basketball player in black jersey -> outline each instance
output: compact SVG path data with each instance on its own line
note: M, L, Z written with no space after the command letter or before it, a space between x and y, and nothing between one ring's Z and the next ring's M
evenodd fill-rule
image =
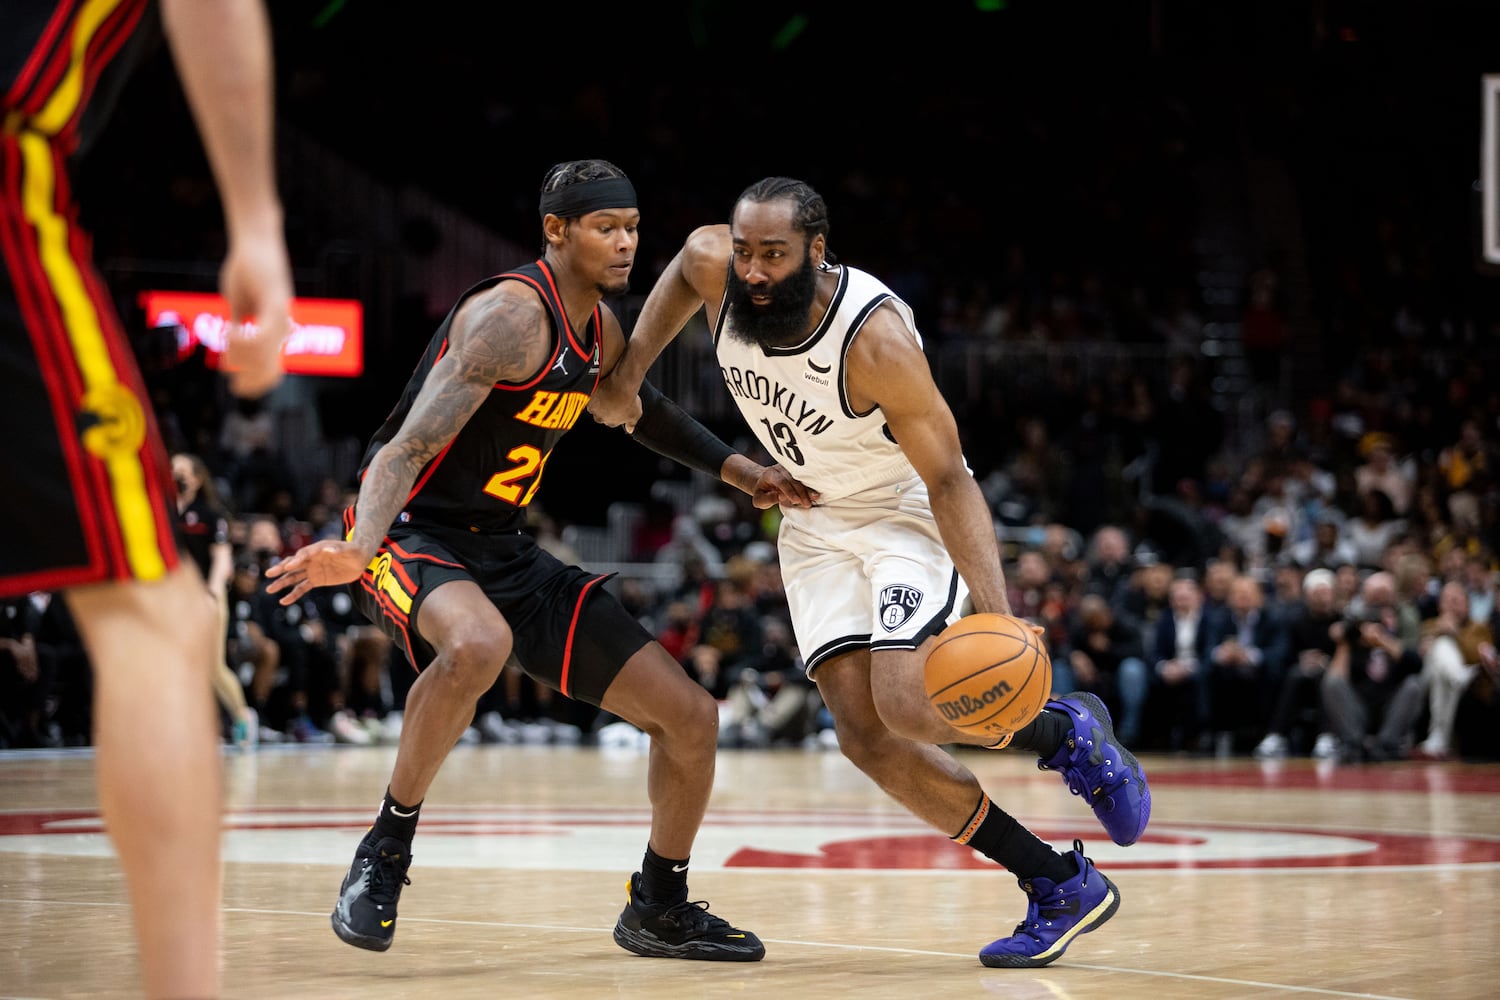
M314 543L268 571L284 604L296 601L312 587L350 583L362 610L388 633L421 672L408 694L396 764L374 824L360 844L331 919L340 939L381 952L391 945L420 806L443 760L472 720L476 701L495 681L512 650L526 672L563 694L603 708L651 734L648 791L654 812L642 869L630 879L627 904L613 932L617 943L640 955L727 961L757 961L765 952L759 940L687 900L688 857L709 800L715 765L717 705L601 585L605 578L559 562L522 530L526 506L536 493L552 448L586 411L592 392L623 351L622 326L600 300L626 290L637 243L638 210L632 184L618 168L600 159L555 165L543 181L540 206L546 249L541 260L484 280L465 292L435 333L401 399L368 446L356 505L345 514L346 541ZM758 506L809 506L815 497L779 467L765 468L732 450L647 385L635 440L750 493Z
M148 42L164 31L224 206L228 249L219 278L234 319L228 342L233 392L260 397L277 383L292 287L272 150L271 43L262 0L57 0L9 0L0 9L0 379L5 395L5 447L0 452L0 519L9 529L0 554L0 598L44 590L62 593L79 628L94 674L94 738L100 807L128 885L146 996L219 996L221 768L209 672L223 656L202 574L179 552L169 460L113 300L90 256L90 236L81 229L73 186L77 167ZM248 315L260 321L254 334L239 322Z

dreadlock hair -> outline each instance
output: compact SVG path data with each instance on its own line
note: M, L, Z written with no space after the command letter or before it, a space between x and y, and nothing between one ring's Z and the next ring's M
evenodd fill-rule
M774 176L762 179L744 190L735 204L744 201L764 203L780 200L789 200L794 204L793 225L805 235L807 247L819 233L827 239L830 230L829 213L824 199L806 182L787 177ZM825 253L825 257L832 263L835 259L831 253Z
M542 198L562 191L572 186L588 182L619 179L628 182L628 177L622 169L607 160L599 159L584 159L558 163L548 170L541 184L540 194ZM584 213L564 215L564 222L569 224ZM544 239L542 248L545 255L546 244Z
M540 190L541 194L551 193L579 182L626 177L625 171L606 160L598 159L585 159L559 163L550 168L544 178Z

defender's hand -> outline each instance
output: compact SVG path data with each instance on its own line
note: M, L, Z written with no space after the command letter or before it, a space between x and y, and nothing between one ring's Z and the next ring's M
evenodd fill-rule
M356 543L345 541L322 541L309 544L291 556L266 570L266 576L272 580L266 591L274 594L289 590L278 602L283 606L293 604L313 588L349 583L359 578L371 559Z
M612 374L601 381L592 396L587 408L590 414L597 422L610 426L623 426L627 433L633 433L637 422L642 414L642 405L639 396L639 384L632 386L625 384Z
M820 498L820 494L812 490L788 473L781 465L777 464L766 468L762 471L751 493L753 505L758 509L765 509L777 505L805 508L811 508Z

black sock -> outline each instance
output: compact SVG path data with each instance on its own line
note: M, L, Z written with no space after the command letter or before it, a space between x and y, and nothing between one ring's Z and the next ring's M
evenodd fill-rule
M688 859L670 859L661 857L648 845L643 859L641 871L640 893L644 901L651 904L673 904L687 900L687 875Z
M1055 754L1066 738L1071 729L1071 720L1063 713L1044 709L1031 723L1016 732L1010 744L1010 748L1031 750L1043 758L1049 758Z
M1026 879L1041 876L1060 883L1078 874L1070 860L1054 850L1009 815L992 804L987 794L983 795L973 815L962 831L951 838L957 843L966 845L992 859L1020 878Z
M418 821L421 803L411 806L407 806L394 799L388 788L383 799L374 824L365 839L372 847L385 837L395 838L408 845L412 842Z

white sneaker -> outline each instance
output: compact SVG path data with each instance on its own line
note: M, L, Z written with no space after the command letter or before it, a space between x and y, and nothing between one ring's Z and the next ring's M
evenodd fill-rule
M369 746L374 742L368 730L358 723L349 710L342 710L330 716L329 727L337 742L362 746Z
M520 735L517 727L503 718L499 712L491 710L482 714L478 721L478 727L485 742L499 744L514 744L520 742Z
M1325 732L1318 735L1312 749L1312 757L1320 760L1336 758L1339 754L1340 742L1334 734Z
M1277 733L1268 733L1253 750L1253 755L1260 759L1278 759L1286 757L1288 752L1288 742L1285 736Z
M549 728L552 742L565 745L575 745L580 743L583 735L581 728L575 725L547 718L543 723Z

